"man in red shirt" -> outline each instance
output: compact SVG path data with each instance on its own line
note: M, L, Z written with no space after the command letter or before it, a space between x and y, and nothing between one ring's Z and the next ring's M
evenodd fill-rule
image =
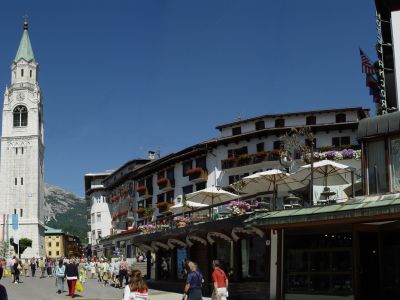
M229 285L228 279L225 273L220 267L220 263L218 260L214 260L213 263L213 268L214 270L212 274L212 279L214 283L213 300L226 300L228 296L228 283Z

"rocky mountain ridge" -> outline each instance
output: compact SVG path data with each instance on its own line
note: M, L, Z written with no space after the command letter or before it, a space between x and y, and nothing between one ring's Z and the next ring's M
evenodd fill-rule
M44 210L45 224L51 227L62 229L66 232L80 237L82 242L87 242L87 233L90 229L87 223L86 208L86 204L84 199L70 192L68 192L59 187L45 183L45 197Z

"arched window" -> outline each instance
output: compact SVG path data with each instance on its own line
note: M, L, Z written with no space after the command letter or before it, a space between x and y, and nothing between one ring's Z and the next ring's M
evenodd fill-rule
M28 120L28 112L26 107L21 105L15 108L13 112L13 121L14 127L23 127L27 126Z
M307 116L306 119L306 125L316 125L316 116Z
M285 127L285 119L281 118L277 119L275 121L275 128Z
M338 113L340 114L336 114L336 123L342 123L346 122L346 114L344 113Z

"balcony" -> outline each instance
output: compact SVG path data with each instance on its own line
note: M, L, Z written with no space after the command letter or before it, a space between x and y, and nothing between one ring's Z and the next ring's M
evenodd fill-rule
M227 169L245 166L259 163L267 161L275 161L280 159L280 150L273 150L271 151L264 151L258 152L255 154L243 154L237 157L228 157L228 158L221 161L222 169Z
M144 185L140 186L138 186L136 190L138 192L139 196L139 197L146 198L151 197L152 195L152 189Z
M187 170L186 174L189 176L189 180L193 182L193 183L197 183L207 181L208 175L207 171L203 168L201 167L198 167L194 168Z
M161 178L157 180L157 184L160 191L166 191L164 192L170 191L174 189L175 184L174 180L172 180L168 178Z
M171 201L166 201L164 202L158 202L156 206L157 206L158 210L158 211L160 214L164 214L169 212L169 207L173 205L173 202Z

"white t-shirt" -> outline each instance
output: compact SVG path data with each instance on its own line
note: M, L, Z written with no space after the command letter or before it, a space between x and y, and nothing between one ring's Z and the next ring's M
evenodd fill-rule
M126 285L125 288L124 292L124 296L123 300L148 300L148 292L143 293L135 292L131 292L130 289L129 285Z

